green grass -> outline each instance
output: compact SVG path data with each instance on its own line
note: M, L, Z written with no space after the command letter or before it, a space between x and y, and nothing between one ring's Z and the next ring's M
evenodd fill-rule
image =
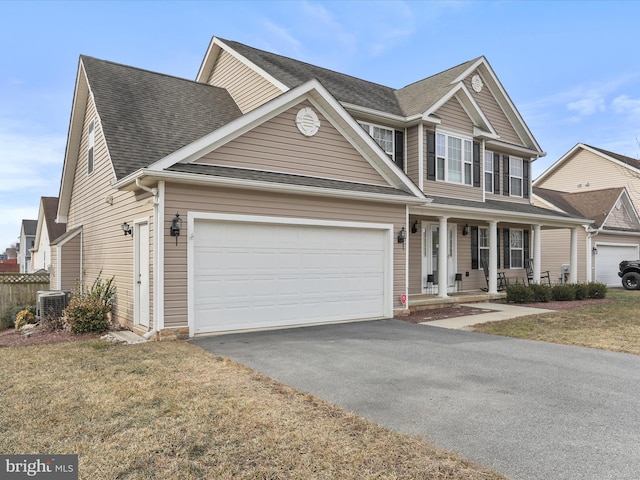
M307 394L303 394L223 358L216 357L195 346L181 342L165 342L123 346L114 346L98 340L52 345L0 348L0 361L3 367L0 401L0 451L4 454L78 454L80 478L93 480L140 479L499 479L503 477L478 467L453 454L433 448L419 438L392 432Z
M606 298L613 301L592 304L568 310L559 310L555 312L516 318L510 320L480 324L473 327L474 331L517 338L588 347L636 354L640 354L640 291L628 291L615 289L608 291Z

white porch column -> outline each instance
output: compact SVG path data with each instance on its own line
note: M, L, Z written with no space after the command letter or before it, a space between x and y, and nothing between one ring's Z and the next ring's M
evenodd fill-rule
M497 288L497 262L498 258L497 253L497 221L489 221L489 272L488 293L492 293L494 294L498 293Z
M448 278L448 232L447 217L439 217L439 237L438 260L438 297L447 298Z
M533 266L533 281L536 283L540 283L541 261L541 225L534 225L534 233L533 237L534 243Z
M578 242L577 227L571 228L570 251L570 283L577 283L578 281L577 269L578 259Z

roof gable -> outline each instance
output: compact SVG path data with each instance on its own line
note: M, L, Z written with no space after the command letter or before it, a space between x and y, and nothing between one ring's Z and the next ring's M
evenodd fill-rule
M306 102L319 112L322 116L362 157L390 187L407 191L417 198L424 199L424 195L404 174L382 150L378 145L328 92L319 82L313 80L292 90L257 108L217 130L178 150L152 165L143 174L151 175L155 172L172 171L171 167L179 163L192 164L214 151L296 106ZM126 181L133 182L136 178L130 177ZM268 167L260 170L268 171Z
M573 193L562 192L538 187L534 187L534 194L565 212L569 214L593 220L592 226L596 228L629 229L636 230L640 228L640 224L637 213L625 187L619 187L597 190L584 191Z
M405 120L417 117L438 124L438 118L430 115L455 95L464 107L476 127L474 134L498 141L499 134L468 90L467 84L475 71L480 74L498 105L497 110L503 112L510 135L501 140L514 144L514 138L519 139L517 145L543 156L543 152L496 76L485 57L479 57L442 72L399 89L394 89L286 57L257 49L235 42L214 37L197 76L198 81L206 82L215 67L216 59L222 49L230 52L283 91L296 87L312 79L316 79L339 101L346 107L387 116L400 117Z
M534 184L541 185L552 176L557 174L568 163L582 151L587 151L597 156L602 159L624 167L636 172L640 172L640 161L631 157L618 154L582 143L578 143L549 167L539 176L535 179Z

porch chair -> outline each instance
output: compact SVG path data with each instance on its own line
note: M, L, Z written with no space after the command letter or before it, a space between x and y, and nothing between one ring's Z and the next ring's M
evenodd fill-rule
M505 290L508 286L508 280L504 272L497 272L497 291L501 291ZM483 291L489 291L489 270L488 265L484 262L482 262L482 266L484 273L486 284L486 288L482 288Z
M533 259L525 259L525 268L528 285L532 285L534 276L533 273ZM540 284L544 281L549 285L551 285L550 276L550 271L540 271Z

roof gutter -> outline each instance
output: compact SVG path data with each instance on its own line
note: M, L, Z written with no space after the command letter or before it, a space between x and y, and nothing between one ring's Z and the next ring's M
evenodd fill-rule
M142 183L142 179L161 180L172 180L176 182L200 185L215 185L223 187L231 187L265 191L276 191L280 193L285 193L306 195L338 197L356 200L368 200L391 203L418 205L425 205L431 203L431 199L410 196L354 191L348 191L337 189L294 185L283 183L276 183L221 177L215 177L198 174L185 173L181 172L153 171L145 169L140 169L133 174L113 184L114 189L130 190L133 183L146 191L154 191Z

